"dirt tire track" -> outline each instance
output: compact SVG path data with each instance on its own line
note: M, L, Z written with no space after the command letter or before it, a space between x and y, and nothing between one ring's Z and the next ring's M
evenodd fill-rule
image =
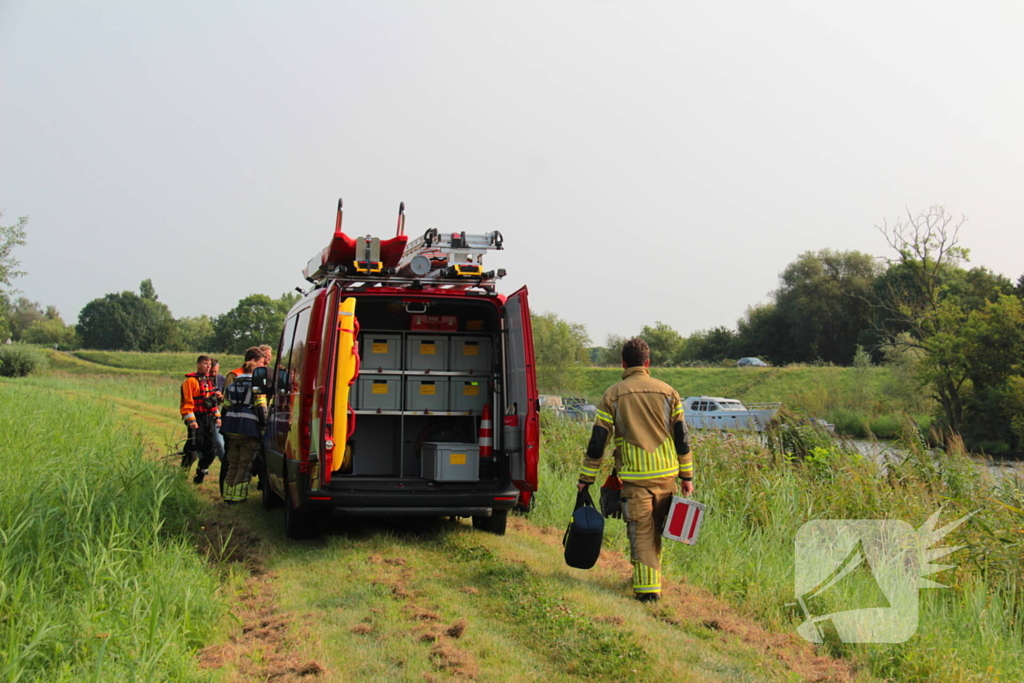
M735 638L779 661L805 681L812 683L851 683L856 680L856 668L849 662L817 653L813 646L792 633L771 633L748 617L743 616L733 607L704 589L684 583L672 582L662 591L662 600L649 608L653 617L673 626L692 629L698 627L717 633L720 640ZM594 570L606 580L623 582L624 590L633 567L622 552L603 549ZM509 517L509 527L519 533L528 534L542 539L551 546L560 546L560 532L550 528L537 527L520 518Z
M237 619L237 625L227 642L206 647L198 653L199 666L208 669L226 669L231 672L226 680L230 683L252 683L259 682L288 683L309 682L327 673L321 664L304 656L299 645L313 636L305 627L295 627L302 621L280 613L275 586L276 574L266 571L259 537L243 525L211 519L200 527L197 537L197 549L216 563L230 563L248 573L230 613Z

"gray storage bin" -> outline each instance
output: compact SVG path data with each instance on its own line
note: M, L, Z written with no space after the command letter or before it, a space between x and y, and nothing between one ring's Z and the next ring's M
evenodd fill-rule
M479 481L479 446L475 444L442 442L424 442L422 446L421 461L421 477L436 481Z
M436 412L449 411L448 394L448 377L410 375L406 376L405 397L405 410L415 412L431 411Z
M449 341L447 336L437 335L410 335L406 341L406 370L434 370L443 371L448 370L448 347Z
M371 372L379 369L386 370L402 370L402 339L400 334L382 334L366 333L361 335L361 349L360 362L364 372Z
M392 377L377 375L359 376L354 392L353 408L359 410L382 410L397 411L402 409L401 377L396 376Z
M453 336L450 341L451 358L450 369L454 371L467 372L471 371L475 373L488 374L491 368L491 357L492 339L488 337L474 337Z
M449 402L450 410L459 412L466 411L482 412L484 404L489 403L490 395L487 378L482 378L451 377L449 381L450 398Z

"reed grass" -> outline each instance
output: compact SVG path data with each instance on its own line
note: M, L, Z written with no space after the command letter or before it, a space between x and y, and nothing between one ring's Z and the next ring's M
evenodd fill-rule
M849 657L867 667L873 675L899 681L1024 681L1024 575L1019 561L1024 523L1024 495L1020 480L993 481L963 450L929 451L916 428L904 425L900 445L904 455L883 467L839 443L814 441L800 447L758 440L695 435L696 499L709 506L700 542L694 547L668 542L664 552L668 580L684 580L706 587L775 630L795 630L805 616L794 611L794 542L801 525L814 519L900 519L916 528L941 507L941 524L979 511L939 545L967 546L940 563L957 566L930 577L950 588L920 590L919 629L909 641L899 644L843 644L834 639L822 646L823 652ZM579 465L589 437L589 425L545 417L543 425L541 492L533 514L535 523L565 527L573 504ZM618 549L627 548L623 523L608 519L605 544ZM853 584L850 590L831 595L836 605L857 605L871 588ZM623 576L623 592L628 593L628 577Z
M180 472L144 457L138 434L104 401L86 394L70 400L55 399L51 389L23 381L0 381L0 400L13 411L0 436L0 584L0 682L161 681L209 681L212 676L198 669L193 656L227 608L217 595L218 578L194 551L186 532L200 504Z

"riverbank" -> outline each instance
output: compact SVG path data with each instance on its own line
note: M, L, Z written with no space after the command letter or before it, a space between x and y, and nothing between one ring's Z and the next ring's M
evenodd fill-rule
M902 444L907 456L883 470L868 458L838 443L815 442L801 458L791 451L772 450L756 439L720 439L710 433L695 435L696 491L694 498L709 506L698 545L691 547L670 542L665 549L668 581L685 581L700 586L756 618L772 632L794 631L806 617L789 604L796 603L794 542L803 524L815 520L902 520L917 530L939 509L939 526L974 512L974 516L937 545L964 548L938 562L951 568L927 577L950 588L920 590L917 631L904 643L842 643L834 634L826 640L826 651L844 656L873 675L886 680L951 681L1016 681L1024 679L1024 627L1019 616L1024 610L1024 576L1019 560L1024 532L1024 490L1019 480L995 481L961 451L933 454L920 441ZM561 523L572 505L581 454L589 435L589 426L553 420L545 422L542 494L534 519L551 525ZM861 586L830 591L818 614L855 608L873 597ZM626 546L623 523L608 519L605 542L614 549Z

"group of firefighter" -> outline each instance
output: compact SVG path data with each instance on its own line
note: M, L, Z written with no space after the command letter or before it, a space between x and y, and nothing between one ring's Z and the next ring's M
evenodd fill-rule
M247 500L254 462L260 449L261 435L267 416L266 396L261 391L254 391L253 372L258 367L267 367L272 361L272 347L265 345L247 349L244 354L243 365L224 376L219 373L219 362L205 354L197 357L196 372L187 374L180 389L180 411L188 433L180 465L187 471L196 462L195 484L202 484L214 460L220 459L220 492L226 504L237 504Z
M658 601L661 591L661 530L678 487L684 496L693 493L693 465L681 398L671 386L649 376L650 350L644 339L632 338L622 346L623 379L609 388L602 398L583 461L578 486L581 491L595 482L607 444L613 443L614 472L622 481L620 507L609 516L621 516L627 524L633 570L632 589L638 601ZM181 412L190 434L181 466L186 469L198 458L194 483L202 483L214 458L222 453L221 490L225 503L232 504L247 500L252 464L260 447L261 426L266 423L266 397L252 391L252 371L271 362L270 346L248 348L243 366L227 374L221 389L214 359L199 355L196 372L187 375L181 389ZM216 449L220 434L227 444Z

